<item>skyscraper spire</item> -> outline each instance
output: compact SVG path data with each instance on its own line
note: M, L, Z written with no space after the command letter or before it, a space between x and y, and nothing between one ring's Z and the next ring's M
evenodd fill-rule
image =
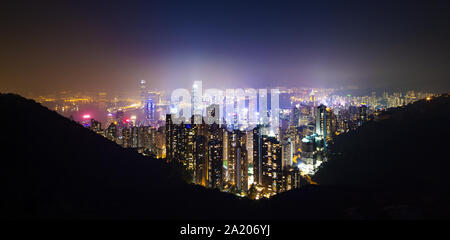
M140 80L140 94L141 104L141 108L144 108L146 104L147 93L146 90L146 81L144 80Z

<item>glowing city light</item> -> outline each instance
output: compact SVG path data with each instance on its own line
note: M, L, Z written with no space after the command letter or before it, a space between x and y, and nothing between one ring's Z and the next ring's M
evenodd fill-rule
M91 117L91 115L90 114L86 114L82 116L84 120L85 119L90 119Z

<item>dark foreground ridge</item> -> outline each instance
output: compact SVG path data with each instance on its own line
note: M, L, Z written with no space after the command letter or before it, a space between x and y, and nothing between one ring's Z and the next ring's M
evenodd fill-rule
M244 199L239 199L233 195L205 189L201 187L187 184L182 181L177 169L163 164L159 160L147 158L133 150L125 149L76 123L30 100L11 94L2 94L0 98L1 124L4 128L1 135L2 159L0 167L2 196L0 210L2 218L120 218L180 219L187 218L229 218L233 212L243 212L251 202Z
M264 219L403 218L449 217L450 213L447 203L449 199L448 150L450 100L447 95L428 101L421 101L403 108L390 111L383 115L384 120L370 123L354 132L338 137L330 148L330 160L320 171L318 176L321 186L310 186L280 194L269 200L252 201L224 193L184 183L177 168L139 154L133 150L125 149L70 120L32 101L13 94L1 94L0 98L1 124L3 128L0 145L2 150L0 174L1 178L2 199L0 203L0 218L7 219L192 219Z

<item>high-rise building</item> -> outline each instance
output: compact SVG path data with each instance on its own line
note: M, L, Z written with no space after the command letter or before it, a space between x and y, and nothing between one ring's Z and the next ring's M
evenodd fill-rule
M131 147L131 135L130 128L123 128L122 130L121 143L122 147L127 148Z
M218 140L213 140L208 143L208 168L207 166L208 172L208 187L212 188L216 188L220 190L224 189L223 188L223 178L224 180L223 171L223 142Z
M200 135L196 136L195 137L195 138L193 146L193 153L194 173L195 183L203 186L207 186L208 182L207 175L208 177L208 150L207 139L205 136Z
M138 128L138 142L137 147L141 150L152 150L152 133L153 133L148 126L141 126L139 127Z
M228 133L228 165L227 170L229 178L229 184L235 187L237 193L244 192L248 192L248 163L246 145L246 133L239 130L234 130Z
M253 169L254 183L261 185L262 183L262 157L261 152L262 154L263 135L262 133L261 126L260 125L253 129Z
M336 118L332 112L331 113L331 109L323 105L320 105L316 110L316 118L315 133L320 136L323 140L324 141L324 145L326 146L326 142L330 140L336 130Z
M229 134L227 130L225 128L223 132L223 138L222 136L223 142L223 163L224 169L225 171L223 175L224 179L224 185L226 182L230 182L230 177L228 173L228 157L229 151L228 153L229 145L229 141L228 136Z
M358 125L360 126L366 122L367 120L367 106L363 105L362 105L357 109L359 110L359 114Z
M174 161L175 152L177 145L177 137L176 139L177 132L174 124L172 119L172 115L167 113L166 118L165 130L166 140L166 145L165 143L166 149L166 162L170 162Z
M117 124L113 123L111 123L108 127L106 131L106 136L109 140L113 141L117 141L116 140L118 136L117 135Z
M281 192L282 188L281 189L282 159L281 146L278 140L274 137L263 137L262 153L261 151L262 157L262 186L266 189L268 193L273 194Z
M326 108L326 138L323 140L328 141L330 141L336 131L336 117L330 109L331 108Z
M146 81L144 80L140 80L140 94L141 104L141 108L144 108L146 103L147 98Z
M91 119L90 122L90 127L89 127L90 129L98 134L99 134L103 135L103 131L101 125L101 123L93 119Z
M139 132L138 127L134 126L132 128L131 126L130 133L130 146L128 147L134 148L138 148L139 136Z
M114 123L115 119L113 113L108 113L107 116L107 118L105 122L105 126L109 126L110 124Z
M257 126L253 131L253 166L254 180L256 184L263 187L268 194L274 194L278 192L282 191L282 147L279 141L274 137L270 137L263 133L263 126Z
M147 124L151 124L153 126L155 126L156 122L164 117L160 114L163 114L163 107L161 101L161 96L160 92L152 91L151 91L147 93L147 100L146 110L148 111L144 111L145 115L147 119L151 119L149 123Z
M298 107L293 107L295 108L292 108L291 114L291 118L290 125L293 126L299 126L300 120L300 115L301 117L300 110Z
M315 117L316 123L316 129L315 127L316 134L317 134L324 137L325 139L326 135L326 122L327 124L326 117L327 117L326 110L326 106L322 105L320 105L316 110L316 119Z
M246 144L248 168L248 186L250 187L254 182L254 177L253 158L253 131L247 131L246 134Z
M197 176L195 176L197 172L195 171L196 167L196 163L194 157L194 150L196 142L196 135L198 128L198 126L194 124L179 124L181 125L177 125L182 129L180 129L181 133L181 139L179 142L182 144L177 146L181 150L180 154L183 155L184 160L188 170L193 171L194 177L194 178Z
M287 168L291 166L292 166L293 162L294 145L290 138L288 137L282 141L282 168Z
M289 167L284 169L283 168L282 181L282 191L288 191L300 187L301 179L300 170L296 167Z
M148 98L146 101L145 107L144 108L144 112L146 120L146 125L153 125L155 121L155 107L154 102L152 98Z

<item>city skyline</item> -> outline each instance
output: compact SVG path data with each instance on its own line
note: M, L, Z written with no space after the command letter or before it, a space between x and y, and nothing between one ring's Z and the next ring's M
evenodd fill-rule
M367 123L379 121L384 113L392 109L408 106L419 100L430 101L440 94L410 91L377 94L374 90L367 96L355 96L339 93L339 89L257 89L204 89L201 81L193 81L191 89L177 89L170 94L165 94L149 89L145 80L138 80L136 84L135 98L132 102L108 101L107 93L101 93L89 102L97 107L99 116L79 109L84 104L65 100L63 106L56 105L54 110L124 148L132 149L147 157L159 159L167 164L180 165L186 172L187 182L253 199L269 198L277 194L299 188L308 184L318 184L311 179L319 169L321 165L328 162L328 147L338 135L350 134ZM64 112L67 104L74 110ZM42 103L47 106L55 100Z
M85 114L94 114L96 119L104 122L106 114L121 108L129 110L142 108L146 106L146 102L150 100L153 108L158 107L164 107L166 112L170 113L171 99L171 95L175 92L162 91L150 88L147 84L145 80L140 80L134 85L135 89L123 93L99 92L83 92L65 91L44 95L25 95L26 97L31 98L69 118L68 112L74 112L78 118L79 119ZM392 97L398 99L393 99L381 108L386 108L400 106L411 101L413 99L422 99L434 95L440 94L440 92L416 91L412 89L383 91L368 89L362 90L351 86L347 88L309 88L305 87L299 88L291 88L281 87L277 88L282 97L280 109L289 109L295 106L299 102L309 100L312 94L317 96L319 103L328 105L330 101L329 97L334 98L346 98L342 104L346 101L359 102L365 104L369 103L373 108L376 103L367 99L382 98L387 99ZM210 98L205 99L202 96L203 108L208 107ZM248 91L258 91L250 88L240 88L234 90L243 90L246 95ZM227 89L218 89L214 89L226 93ZM91 106L86 109L80 109L80 106ZM226 107L227 103L224 100L222 108ZM203 88L202 95L208 90ZM408 96L406 100L401 100L404 96ZM249 107L248 98L245 105ZM205 108L202 115L206 116ZM189 92L194 93L189 89L184 89ZM269 93L270 97L270 89L266 89ZM190 104L189 101L184 104Z
M51 234L62 225L72 226L81 220L90 220L95 230L116 235L125 226L146 228L143 236L182 239L220 238L231 239L277 239L285 233L298 238L311 234L315 238L330 227L315 220L402 220L448 219L450 215L450 164L448 151L450 127L450 1L398 0L320 0L314 1L226 0L128 0L108 1L42 0L38 1L12 1L2 4L0 22L0 113L2 165L0 169L1 188L0 219L19 228L14 234L25 232L37 233L27 225ZM371 221L361 221L371 226L365 233L382 233L383 238L392 233ZM403 233L422 228L398 228L398 224L387 224ZM343 221L346 235L352 232L348 221ZM105 229L97 223L103 220L112 220ZM82 232L77 227L58 236ZM130 220L151 220L143 225Z

